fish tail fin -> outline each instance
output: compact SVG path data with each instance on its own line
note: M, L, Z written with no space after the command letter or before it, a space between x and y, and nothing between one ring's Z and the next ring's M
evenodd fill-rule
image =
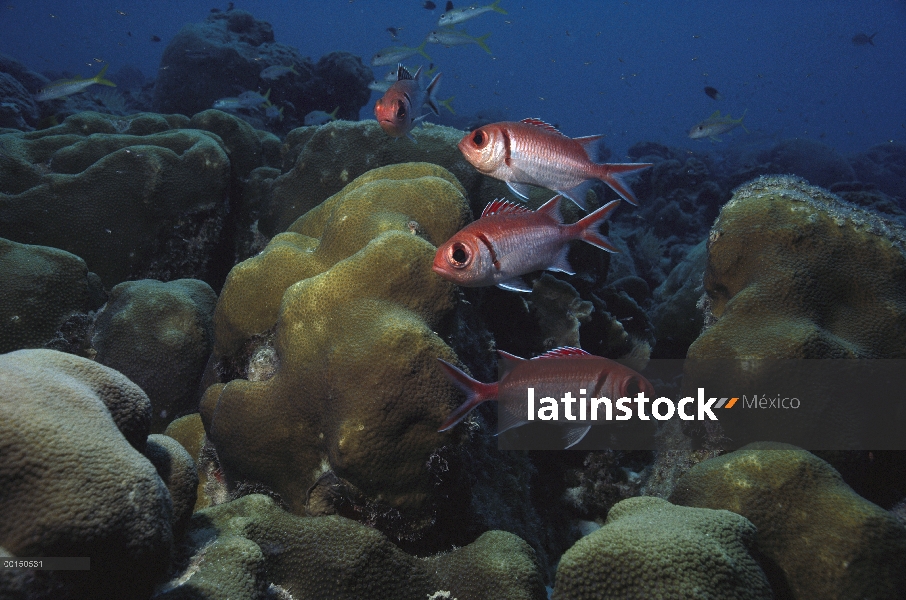
M875 33L868 37L868 43L873 46L874 46L873 39L877 34L879 32L875 32Z
M436 98L436 94L438 90L442 75L442 73L438 73L431 81L426 88L426 102L435 115L439 115L438 102Z
M614 253L620 252L606 237L599 233L598 229L600 225L619 204L621 200L613 200L578 221L574 224L570 226L575 237L604 250Z
M439 364L450 381L467 396L467 400L448 415L447 419L442 423L438 430L440 432L446 431L462 421L469 412L485 401L497 398L498 387L496 383L492 384L487 384L477 381L455 366L442 359L438 358Z
M639 202L629 187L624 180L627 175L633 172L651 167L653 163L610 163L599 165L595 176L603 181L616 192L622 198L634 206L638 206Z
M327 114L331 117L331 120L336 120L336 116L340 107L338 106L331 112Z
M456 96L452 96L438 103L443 106L453 114L455 115L456 113L452 106L452 102Z
M298 71L295 70L295 66L294 64L290 66L289 72L290 72L298 76L299 75L300 75Z
M117 87L116 84L111 81L104 78L104 76L109 67L109 63L107 63L98 74L91 79L97 84L113 87Z
M486 40L490 37L491 33L490 32L482 36L475 38L473 38L477 45L478 45L489 54L493 54L486 42Z
M743 113L739 119L739 123L742 128L747 134L750 133L748 129L744 126L743 120L747 112L746 108Z
M501 0L495 0L490 6L490 8L494 11L504 15L508 14L506 11L499 7L499 4Z
M418 53L425 57L426 59L430 61L432 60L430 56L425 52L425 48L428 41L427 37L417 48Z

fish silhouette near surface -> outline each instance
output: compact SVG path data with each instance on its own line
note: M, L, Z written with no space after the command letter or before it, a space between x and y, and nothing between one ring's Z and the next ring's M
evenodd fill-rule
M719 135L730 132L737 127L741 127L748 133L743 123L745 112L739 119L732 119L729 113L725 116L721 116L719 109L713 113L709 118L693 126L687 134L692 139L710 138L713 141L720 141Z
M499 404L498 434L528 423L526 389L533 386L537 398L548 397L559 398L567 391L585 393L586 398L606 397L614 401L620 398L635 398L640 392L652 398L655 390L645 377L621 363L591 354L578 348L562 347L547 352L535 358L528 360L500 351L498 356L505 361L506 368L498 383L484 383L477 381L455 366L438 357L439 364L450 381L466 395L466 401L452 412L437 430L442 432L450 429L460 422L476 407L488 400L496 400ZM583 439L592 426L587 421L579 421L574 424L564 426L563 440L565 449L573 446Z
M435 115L439 114L438 104L443 104L452 112L448 101L437 102L436 95L441 78L441 73L437 74L426 87L422 88L420 66L413 77L401 63L398 67L398 79L376 103L374 109L375 116L382 129L390 136L396 138L405 136L415 141L410 133L416 122L424 117L420 114L423 105L427 105Z
M483 126L465 135L457 145L465 158L481 173L504 181L517 196L527 199L531 185L546 188L570 199L587 211L586 193L597 179L603 181L629 203L638 206L638 200L623 179L628 174L650 167L652 163L600 163L604 149L602 135L574 138L569 138L554 127L540 120L530 118L517 122L500 122Z
M72 79L63 79L52 82L40 90L35 96L36 101L41 102L59 98L75 94L83 91L93 85L98 84L112 87L116 87L116 84L103 78L110 65L106 64L98 74L93 77L88 79L84 79L78 76Z
M439 275L461 286L474 287L495 285L511 291L530 292L532 288L523 281L522 276L531 272L544 269L575 274L568 261L569 241L580 239L607 251L617 252L616 248L596 230L620 201L614 200L573 224L563 224L559 205L562 198L558 194L534 212L525 206L502 200L496 200L488 204L480 218L461 230L437 249L432 269Z
M852 37L851 41L854 45L861 46L866 45L870 45L874 46L873 39L877 34L879 32L876 32L870 36L861 32Z

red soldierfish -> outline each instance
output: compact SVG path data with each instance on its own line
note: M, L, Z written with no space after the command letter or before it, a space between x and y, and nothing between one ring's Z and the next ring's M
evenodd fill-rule
M621 179L628 173L650 167L651 163L602 163L601 153L603 148L601 135L576 138L569 138L550 125L537 119L525 119L519 122L501 122L483 126L464 136L458 146L467 160L480 172L504 181L514 193L523 198L528 198L528 186L538 186L553 190L586 209L585 194L596 179L602 180L633 206L639 204L631 190Z
M536 398L551 397L559 400L567 391L580 394L576 399L588 409L586 398L606 397L615 402L620 398L635 398L640 392L653 399L653 386L639 373L613 360L596 356L577 348L561 347L529 360L499 351L500 357L513 363L498 383L481 383L446 361L438 359L447 377L467 396L467 400L450 414L438 431L445 431L455 426L480 404L488 400L500 402L498 434L527 423L527 387L534 387ZM576 444L591 430L588 421L578 421L573 425L567 425L564 439L566 449Z
M427 104L435 114L439 114L437 103L435 96L441 79L441 73L437 74L424 90L422 89L420 77L421 67L416 71L415 77L411 75L407 69L400 64L397 68L397 80L376 103L374 109L375 116L383 130L392 137L397 138L405 136L415 141L410 133L416 122L423 118L421 111L423 105Z
M472 287L495 285L508 290L530 292L531 288L520 278L525 274L544 269L575 274L567 259L570 240L579 239L610 252L617 252L615 247L596 230L620 201L614 200L573 224L563 224L559 204L562 196L555 196L536 211L505 200L496 200L488 204L480 218L457 233L438 249L433 264L433 270L443 277L461 286Z

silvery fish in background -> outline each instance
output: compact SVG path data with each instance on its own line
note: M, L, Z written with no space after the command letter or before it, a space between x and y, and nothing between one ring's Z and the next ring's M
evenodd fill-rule
M452 8L443 13L438 21L438 25L442 27L451 26L460 23L478 16L487 12L493 11L505 15L509 13L499 7L500 0L495 0L492 4L485 6L472 5L462 8Z
M50 83L39 91L35 96L35 100L39 102L60 98L81 92L93 85L98 84L112 87L116 87L115 83L103 78L109 67L109 62L103 68L96 76L88 79L82 79L80 76L72 79L62 79Z
M697 124L688 131L688 136L692 139L699 139L707 137L713 141L721 141L717 136L731 131L737 127L742 127L748 134L748 131L743 124L745 113L738 119L732 119L729 113L725 116L721 116L719 109L713 113L709 118Z

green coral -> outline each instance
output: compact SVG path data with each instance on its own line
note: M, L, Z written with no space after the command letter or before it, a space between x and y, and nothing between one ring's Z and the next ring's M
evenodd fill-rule
M212 316L217 296L208 284L198 280L184 279L166 283L150 280L123 282L112 289L107 303L96 319L91 344L97 352L95 359L102 364L118 370L140 386L148 395L152 404L152 431L161 432L175 416L196 411L200 393L200 381L213 344Z
M62 125L39 131L0 134L0 236L22 243L37 244L60 248L81 257L109 286L132 278L151 277L168 280L190 275L214 281L227 270L217 263L224 248L217 246L224 224L225 202L229 196L233 220L239 227L235 251L243 255L242 244L248 245L253 208L246 205L238 183L254 169L275 159L279 142L274 136L260 135L238 118L216 111L204 111L191 119L178 115L139 114L123 117L86 112L68 117Z
M746 517L758 528L756 543L758 549L781 569L784 581L775 585L776 589L789 588L793 598L900 598L906 590L906 530L892 515L856 494L829 464L810 453L794 446L776 443L755 443L731 453L698 464L680 479L670 501L683 505L732 511Z
M737 189L710 231L704 287L710 302L710 314L718 320L689 347L688 358L906 358L906 234L900 227L797 178L788 176L762 177Z
M0 238L0 308L0 353L26 348L42 347L54 339L58 330L70 316L97 308L97 298L102 292L100 284L89 272L84 261L75 255L54 248L21 244Z
M300 517L283 511L269 497L253 494L223 505L200 511L193 516L189 533L190 555L182 558L186 566L171 582L163 586L156 597L161 600L223 598L243 599L264 598L267 591L275 594L279 590L296 600L319 600L326 598L341 600L423 600L438 591L449 592L448 599L543 600L546 596L532 548L514 535L498 531L488 532L469 545L435 557L417 558L404 553L375 529L338 516Z
M436 430L459 397L435 364L438 356L456 362L456 356L435 332L454 305L454 288L430 269L437 246L464 225L470 213L457 180L437 165L415 163L385 167L367 173L300 219L286 232L275 237L261 254L237 265L230 273L216 309L214 360L222 369L238 363L238 375L255 380L237 379L209 387L200 405L205 427L229 483L261 484L275 491L297 515L325 510L337 482L353 496L400 511L418 511L433 490L426 462L449 438ZM269 357L270 368L251 369L263 355Z
M773 595L764 573L751 554L756 528L746 519L727 511L679 507L655 497L636 497L621 501L612 508L603 527L583 538L565 553L558 567L553 600L648 599L652 598L684 600L691 598L735 599L771 599Z

